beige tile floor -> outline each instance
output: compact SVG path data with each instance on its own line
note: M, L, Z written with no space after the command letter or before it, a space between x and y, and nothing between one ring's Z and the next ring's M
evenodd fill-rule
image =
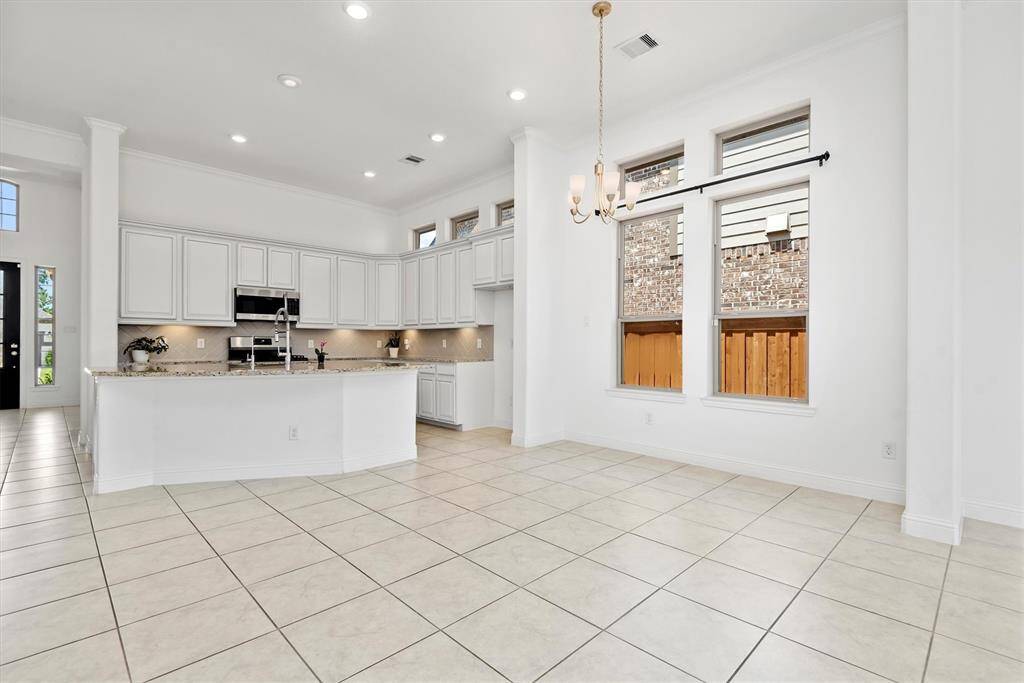
M73 408L0 413L0 680L14 681L343 681L688 681L1024 681L1024 532L968 520L963 544L957 548L900 535L898 506L575 443L559 443L528 450L509 446L509 433L495 428L461 433L420 425L418 462L341 476L159 486L97 496L87 495L92 461L72 444L79 417Z

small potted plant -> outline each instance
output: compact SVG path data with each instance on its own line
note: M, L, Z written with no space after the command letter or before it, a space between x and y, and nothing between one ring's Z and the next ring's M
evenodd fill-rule
M122 353L126 354L130 352L131 358L134 363L143 364L148 363L150 354L153 353L159 355L170 348L163 336L159 336L155 338L142 337L132 340L126 347Z
M397 358L401 340L400 333L396 331L391 334L385 346L389 353L390 358Z
M317 358L317 365L318 369L323 369L325 366L326 355L325 348L327 340L320 340L318 347L313 348Z

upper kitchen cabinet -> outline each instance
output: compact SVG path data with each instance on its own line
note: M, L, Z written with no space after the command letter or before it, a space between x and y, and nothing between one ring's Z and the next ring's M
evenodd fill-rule
M370 324L370 298L369 262L365 259L350 257L337 257L338 305L337 324L345 326L364 326Z
M437 324L437 290L438 268L438 254L433 254L419 258L419 324L424 325Z
M378 261L373 264L375 272L374 284L376 297L375 324L379 326L400 326L401 289L400 276L401 270L400 263L396 261Z
M502 234L473 241L474 285L478 287L500 288L512 284L514 272L514 236L510 231Z
M299 279L300 309L299 324L307 326L318 325L334 326L335 322L335 257L329 254L310 252L302 252L299 257Z
M292 249L270 246L267 250L267 286L276 289L294 290L298 288L298 253Z
M236 281L239 286L258 287L267 287L267 247L259 245L240 243L237 247L237 276Z
M442 325L456 322L456 286L457 282L456 261L456 253L453 249L437 254L437 322Z
M456 321L460 323L473 323L476 318L476 306L477 294L474 284L474 263L473 248L470 244L459 248L455 251L456 285L455 291L456 299Z
M176 320L178 316L179 256L179 235L145 230L123 229L121 235L120 318L126 320Z
M223 240L187 235L182 238L183 264L183 286L182 290L183 304L182 319L188 321L220 321L233 322L232 271L232 243Z
M402 278L403 282L402 295L402 324L408 326L413 326L419 324L419 258L411 258L402 262Z

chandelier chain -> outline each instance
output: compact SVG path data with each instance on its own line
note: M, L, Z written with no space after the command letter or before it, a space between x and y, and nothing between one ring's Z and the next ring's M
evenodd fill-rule
M599 97L598 118L598 161L603 163L603 64L604 42L603 23L604 15L599 15L599 44L598 48L599 66L599 72L598 93Z

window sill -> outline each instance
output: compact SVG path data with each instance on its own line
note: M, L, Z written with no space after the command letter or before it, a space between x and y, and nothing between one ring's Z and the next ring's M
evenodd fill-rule
M56 390L60 388L59 385L53 384L49 384L47 385L33 385L31 388L34 390L42 390L47 391L52 390Z
M774 401L716 396L706 396L701 398L702 404L707 407L731 409L755 412L770 413L806 417L813 417L816 413L816 407L804 404L794 404Z
M668 391L637 389L632 389L620 387L615 387L606 389L606 395L618 398L623 398L670 403L685 403L687 399L686 394Z

